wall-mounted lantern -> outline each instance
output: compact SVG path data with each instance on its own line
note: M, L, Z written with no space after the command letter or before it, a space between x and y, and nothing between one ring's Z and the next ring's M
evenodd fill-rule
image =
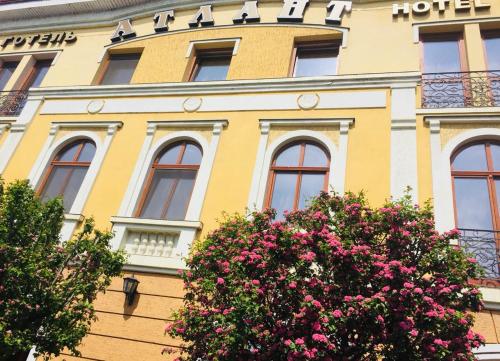
M128 302L129 306L133 304L139 282L133 275L130 277L126 277L122 280L124 280L123 287L123 291L126 295L126 299Z

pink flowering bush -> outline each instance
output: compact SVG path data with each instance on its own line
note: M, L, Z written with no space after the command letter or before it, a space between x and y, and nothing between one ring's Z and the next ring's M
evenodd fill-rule
M441 235L436 232L431 209L414 207L408 199L375 210L367 206L363 195L332 196L324 193L309 208L288 214L284 221L274 221L274 211L254 213L249 217L234 216L224 221L218 229L210 234L188 261L190 270L183 273L186 295L183 308L175 314L174 321L166 327L169 334L184 341L183 353L177 360L323 360L475 360L472 349L483 344L483 338L471 330L474 318L466 311L482 309L480 291L468 281L481 275L478 265L458 248L449 244L459 236L455 231Z

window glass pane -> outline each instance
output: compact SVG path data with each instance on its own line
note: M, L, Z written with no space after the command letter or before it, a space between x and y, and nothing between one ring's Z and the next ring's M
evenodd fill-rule
M229 56L225 56L221 57L208 57L199 59L198 66L196 74L193 79L193 81L209 81L226 80L230 62L232 58Z
M62 195L63 191L63 184L69 175L70 167L53 167L52 171L50 174L40 195L40 197L44 202Z
M189 170L184 170L178 171L171 171L175 173L178 180L177 186L168 209L166 219L171 220L184 220L189 202L192 193L197 172Z
M271 207L275 209L277 213L276 219L283 219L283 212L286 210L293 210L294 205L296 185L297 181L298 175L294 173L276 173L274 187L272 196Z
M500 37L496 36L497 37L489 37L485 38L485 45L487 57L487 65L489 70L500 70Z
M328 164L328 159L324 151L319 147L315 145L311 144L306 144L305 148L304 161L304 166L309 167L326 167Z
M19 63L20 62L5 62L1 65L0 74L0 90L4 90L5 86L10 79L12 75L17 67Z
M173 186L175 174L174 174L169 170L163 170L159 169L155 171L147 197L141 213L141 217L144 218L161 219L165 205Z
M424 40L424 72L429 73L452 72L461 72L460 53L458 39L452 39L448 40Z
M179 156L179 152L181 151L182 145L183 144L177 144L167 149L160 157L158 161L159 164L176 164Z
M486 178L454 178L455 192L455 198L457 217L457 227L465 229L488 230L492 230L492 219L489 194L487 182Z
M109 63L104 76L100 84L106 85L125 84L129 84L131 80L140 58L141 54L117 54L115 55L111 55L109 59Z
M77 152L80 147L81 143L82 142L74 142L67 146L61 151L59 153L57 157L58 162L59 161L64 161L68 162L70 161L74 161Z
M67 182L66 186L63 192L64 207L67 212L70 211L71 207L82 184L88 169L88 167L72 167L69 178Z
M454 158L452 166L453 170L462 171L484 171L488 169L487 164L485 146L484 144L476 144L468 147L464 149Z
M493 163L493 167L495 171L500 171L500 146L499 144L492 143L490 146L491 154Z
M83 162L91 162L95 154L96 147L95 146L92 142L85 142L85 144L78 158L78 161Z
M182 164L189 165L195 165L200 164L202 156L202 154L199 148L193 144L187 143L186 146L182 161Z
M299 209L305 208L309 203L312 197L318 196L323 189L325 177L325 173L321 174L303 174L301 184L299 203Z
M28 82L24 85L24 89L28 89L32 87L39 87L41 84L50 67L53 60L51 59L49 60L39 60L35 62L33 73L28 80Z
M71 207L83 181L88 168L86 167L55 166L48 178L44 188L41 194L41 200L46 201L62 195L64 207L66 212L70 211Z
M312 49L298 49L295 67L295 77L331 75L335 75L336 73L338 51L338 47L330 47L332 48Z
M301 144L296 144L294 145L289 147L284 150L280 153L276 159L275 165L278 166L299 166Z

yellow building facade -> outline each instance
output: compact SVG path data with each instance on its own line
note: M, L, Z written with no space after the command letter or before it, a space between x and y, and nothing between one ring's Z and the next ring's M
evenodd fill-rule
M500 3L495 0L376 1L276 0L248 1L233 0L95 1L46 0L42 2L8 1L0 5L0 87L0 173L5 180L28 179L43 197L63 194L67 213L61 237L68 240L86 217L94 217L98 228L114 230L113 248L126 250L129 256L124 274L133 274L140 282L134 303L128 306L122 291L123 279L116 279L106 294L96 301L98 320L81 346L82 358L63 355L60 360L164 360L161 349L180 344L164 335L164 326L172 311L182 304L182 283L177 273L192 245L216 227L221 214L271 207L286 209L301 207L308 196L323 189L366 193L372 206L381 206L387 198L400 198L408 187L415 202L433 201L438 231L462 228L462 245L474 253L487 270L483 289L487 311L477 315L476 329L485 336L488 345L477 351L481 360L500 360L500 300L497 235L500 230L500 184L497 192L495 163L500 132ZM290 172L313 172L315 177L301 176L300 181L280 178L278 157L296 154L301 159Z

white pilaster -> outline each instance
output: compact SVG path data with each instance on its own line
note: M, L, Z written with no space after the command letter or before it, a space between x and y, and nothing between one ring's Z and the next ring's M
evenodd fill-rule
M260 181L262 177L264 164L265 155L268 141L270 128L270 122L266 121L260 123L261 134L257 153L256 160L253 173L249 199L248 202L247 207L250 211L255 209L257 205L258 198L258 194L260 187Z
M395 199L401 198L405 193L406 188L409 186L411 190L410 194L416 203L418 196L417 149L416 128L416 84L412 83L410 84L403 84L393 85L391 89L391 162L390 168L391 190L391 196Z

